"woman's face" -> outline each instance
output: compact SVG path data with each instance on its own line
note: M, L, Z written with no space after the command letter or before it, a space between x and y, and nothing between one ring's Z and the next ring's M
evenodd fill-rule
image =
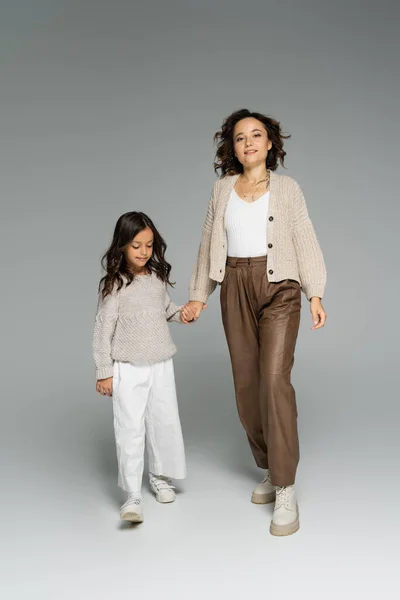
M256 166L260 164L265 164L268 151L272 148L272 142L268 139L268 135L263 123L253 118L249 117L241 120L235 125L233 135L234 151L237 158L244 168Z
M135 236L131 242L125 247L124 251L125 259L129 267L136 273L143 272L146 264L151 257L153 252L154 235L151 228L147 227Z

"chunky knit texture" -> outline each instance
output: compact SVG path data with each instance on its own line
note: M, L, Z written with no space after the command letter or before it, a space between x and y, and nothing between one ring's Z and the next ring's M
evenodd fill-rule
M113 361L128 362L134 364L151 364L169 359L176 353L176 348L170 335L168 321L181 322L180 315L181 307L172 302L167 292L166 285L153 274L141 276L136 276L130 285L122 287L120 291L115 291L103 300L100 292L99 296L93 338L93 354L96 367L96 379L104 379L113 376Z
M302 190L294 179L270 171L270 193L267 225L268 253L268 281L277 282L287 279L293 279L299 282L308 300L315 296L322 298L325 290L326 282L326 270L323 257L314 228L310 219ZM221 178L214 184L203 229L201 242L190 285L190 299L205 302L209 296L224 279L227 254L227 239L224 220L227 204L238 175Z

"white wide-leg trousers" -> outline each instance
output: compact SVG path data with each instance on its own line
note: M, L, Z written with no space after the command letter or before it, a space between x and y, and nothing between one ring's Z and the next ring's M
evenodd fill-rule
M186 477L186 466L184 446L177 401L173 363L172 358L166 361L148 365L137 365L121 362L114 362L113 396L114 425L119 472L118 485L127 492L141 491L144 463L145 441L147 448L150 472L155 475L160 475L175 479L182 479Z

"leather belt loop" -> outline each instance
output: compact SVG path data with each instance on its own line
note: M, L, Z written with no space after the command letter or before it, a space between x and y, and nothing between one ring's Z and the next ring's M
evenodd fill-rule
M237 266L238 259L235 257L228 257L227 264L229 267L236 268Z

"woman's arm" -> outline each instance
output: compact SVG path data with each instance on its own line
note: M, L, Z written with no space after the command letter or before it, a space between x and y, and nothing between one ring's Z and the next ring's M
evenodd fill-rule
M293 203L293 241L295 248L302 287L306 295L309 300L314 297L322 298L325 290L326 282L326 269L323 256L313 225L309 216L304 196L300 187L297 183L293 181L292 199Z
M118 291L114 291L103 300L101 290L99 294L98 306L95 321L93 337L93 355L96 368L96 380L106 379L113 376L113 361L111 357L111 346L118 316L119 295Z
M218 183L217 181L213 187L204 224L202 230L202 236L200 245L190 284L190 301L206 303L209 295L215 290L218 283L209 278L210 264L210 252L211 238L215 208L215 194Z

